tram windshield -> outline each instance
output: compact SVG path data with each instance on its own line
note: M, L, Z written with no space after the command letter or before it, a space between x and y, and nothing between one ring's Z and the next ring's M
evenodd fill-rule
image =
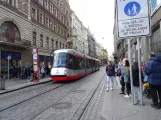
M67 61L68 56L67 58L68 54L66 53L55 53L53 63L53 67L55 68L66 67Z

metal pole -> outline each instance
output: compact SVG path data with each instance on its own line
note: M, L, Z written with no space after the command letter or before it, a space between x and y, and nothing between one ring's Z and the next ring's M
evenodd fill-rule
M132 66L131 53L131 47L130 38L128 38L128 50L129 54L128 52L129 56L128 54L129 58L130 70L130 74L131 86L131 90L132 98L132 102L134 105L134 101L133 88L133 83L132 70Z
M140 104L143 105L143 100L142 91L141 93L142 89L142 85L141 72L141 62L140 57L141 59L140 50L140 38L137 38L138 52L138 59L139 73L139 77L140 91Z
M8 81L9 79L9 58L8 60Z

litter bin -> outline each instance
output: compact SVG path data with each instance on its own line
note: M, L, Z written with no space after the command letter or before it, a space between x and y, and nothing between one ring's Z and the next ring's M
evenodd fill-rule
M0 78L0 90L5 90L5 79Z

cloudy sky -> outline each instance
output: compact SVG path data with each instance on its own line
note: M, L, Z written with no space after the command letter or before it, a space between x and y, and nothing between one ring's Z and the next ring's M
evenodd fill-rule
M89 27L91 31L94 35L97 41L100 43L108 50L110 56L110 54L112 54L114 48L113 47L113 32L114 14L114 0L69 0L71 8L76 14L86 27L90 26Z

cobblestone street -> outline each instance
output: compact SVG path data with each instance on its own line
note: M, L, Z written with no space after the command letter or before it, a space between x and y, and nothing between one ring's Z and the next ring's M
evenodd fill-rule
M76 120L80 119L82 115L83 115L84 118L91 117L93 116L87 112L86 113L88 114L83 114L89 102L92 97L91 103L88 107L87 111L92 108L96 105L92 113L97 115L97 119L98 118L102 119L100 115L95 114L99 111L101 114L101 108L97 110L103 91L105 79L105 75L104 68L101 68L100 71L96 72L76 81L69 83L48 83L30 87L13 92L5 94L0 96L0 102L2 103L0 106L0 119L5 120L23 120L21 119L27 120L31 119L40 120L45 120L43 119L50 120ZM97 104L94 103L96 102Z

